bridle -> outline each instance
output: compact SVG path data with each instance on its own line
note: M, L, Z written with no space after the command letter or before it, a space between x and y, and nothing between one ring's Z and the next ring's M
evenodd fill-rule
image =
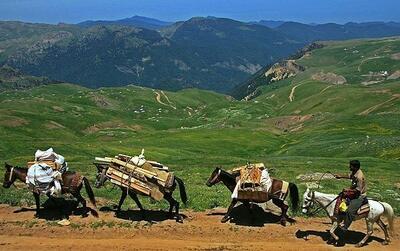
M213 185L219 182L219 181L218 179L221 173L221 169L218 169L218 173L213 177L209 183L212 185Z
M8 186L13 186L18 189L18 187L14 184L13 180L14 174L13 176L14 170L15 167L13 166L10 170L10 172L8 180L6 182L10 185Z
M12 181L14 169L14 167L12 167L10 171L9 180L7 181L11 183Z
M307 211L306 215L307 214L308 216L312 216L319 212L320 210L324 209L324 210L332 204L340 195L337 196L326 205L324 206L323 207L321 203L317 202L319 205L314 211L310 212L308 212L309 210L313 208L315 201L315 191L311 191L311 199L308 199L307 197L307 202L310 203L306 206L302 206L302 209L306 209Z
M102 172L98 172L96 180L96 184L95 184L98 188L102 186L104 186L106 179L107 181L107 177L106 174L107 170L108 169L104 168L100 171Z
M309 203L306 205L308 206L302 206L303 211L304 209L307 210L307 212L306 214L309 215L310 213L308 212L310 208L311 209L312 209L314 205L315 201L314 198L315 200L315 192L313 191L311 191L311 199L308 199L308 194L306 199L305 197L305 202Z

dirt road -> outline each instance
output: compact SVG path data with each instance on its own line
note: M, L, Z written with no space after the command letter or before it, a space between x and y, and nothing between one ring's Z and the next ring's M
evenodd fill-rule
M276 223L277 218L268 213L261 213L254 221L248 220L238 220L223 224L219 222L225 209L218 209L207 212L198 212L184 211L185 221L181 224L169 219L165 213L160 211L148 211L147 219L151 221L139 221L140 215L137 211L124 211L118 218L114 216L114 212L100 212L100 218L71 216L71 226L58 226L55 221L48 221L44 219L34 219L32 209L22 210L4 205L0 205L0 250L141 250L288 250L333 250L338 249L325 243L325 239L329 236L326 232L329 221L325 218L315 218L309 219L297 218L297 223L283 227ZM372 240L360 250L397 250L400 246L399 231L395 231L391 245L381 246L383 232L376 228ZM365 222L357 222L351 227L356 231L350 231L346 244L341 250L355 250L354 244L364 236L360 231L365 231ZM396 220L395 224L399 226L400 220ZM308 234L308 240L304 237ZM259 213L256 209L255 213Z

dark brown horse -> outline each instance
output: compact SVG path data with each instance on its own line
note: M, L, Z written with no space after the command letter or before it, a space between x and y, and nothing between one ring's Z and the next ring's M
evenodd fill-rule
M175 217L176 221L182 223L183 221L182 217L179 213L179 202L175 200L172 196L173 192L176 188L177 184L179 185L180 195L182 201L186 206L187 200L187 196L185 186L183 181L179 177L174 176L173 185L167 190L169 191L164 191L164 199L168 201L170 205L169 210L169 214L173 217L173 210L175 206ZM121 211L121 207L125 199L128 194L135 202L139 208L142 214L142 218L146 218L145 211L138 198L137 194L145 196L149 196L145 194L135 190L128 189L124 187L120 186L122 192L116 212L117 216ZM105 181L109 179L106 175L107 167L101 166L97 166L98 172L95 185L96 188L99 188L104 185Z
M89 209L86 205L86 200L81 196L80 191L83 185L84 185L90 200L94 207L96 207L96 203L94 194L89 182L87 178L76 172L66 171L62 176L62 194L68 193L72 195L82 204L86 217L89 210L96 217L98 217L98 213L93 209ZM6 172L4 176L3 187L8 189L17 179L25 183L27 175L28 170L27 168L14 166L5 163ZM39 217L40 213L40 192L33 192L36 204L36 212L35 217Z
M281 218L280 223L285 226L288 218L287 214L288 206L284 202L288 194L288 193L278 196L275 195L282 189L283 180L272 179L272 185L268 196L268 200L272 199L272 202L282 210ZM236 186L239 173L235 175L227 172L217 167L212 173L206 184L206 185L210 187L220 182L222 182L232 193ZM289 183L289 194L290 194L292 210L297 211L298 210L299 200L298 190L297 186L293 183ZM230 214L232 210L237 203L239 201L247 205L253 201L245 200L232 199L231 203L225 215L221 220L222 224L226 222L230 219ZM266 201L258 201L258 203L263 202L268 202Z

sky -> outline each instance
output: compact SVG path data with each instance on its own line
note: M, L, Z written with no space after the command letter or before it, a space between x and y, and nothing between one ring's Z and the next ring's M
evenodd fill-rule
M0 0L0 20L16 20L29 22L52 23L76 23L87 20L116 20L137 15L150 17L166 21L177 21L186 20L194 16L208 16L225 17L243 21L273 20L294 21L306 23L322 23L333 22L338 23L376 21L395 21L400 22L400 0Z

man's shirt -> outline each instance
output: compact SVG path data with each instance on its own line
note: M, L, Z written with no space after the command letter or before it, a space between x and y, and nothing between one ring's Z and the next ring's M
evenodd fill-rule
M360 168L356 173L352 174L352 172L349 176L352 181L351 189L355 189L360 192L361 195L365 196L367 190L365 177Z

